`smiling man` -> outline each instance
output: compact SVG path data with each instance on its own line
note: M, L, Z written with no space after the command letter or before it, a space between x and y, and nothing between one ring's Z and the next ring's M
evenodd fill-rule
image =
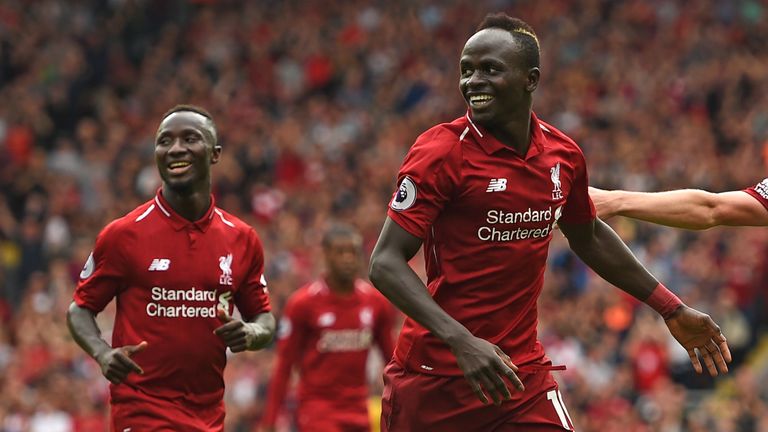
M81 273L68 314L70 332L78 344L99 363L103 374L110 382L112 425L114 431L222 431L224 422L223 377L227 346L234 352L260 349L270 342L275 328L263 272L264 260L261 242L253 229L235 217L216 207L211 192L211 166L219 161L221 151L213 118L203 108L182 104L167 112L162 119L155 138L156 162L163 184L155 197L103 229ZM94 318L114 297L118 300L111 346L102 338ZM230 318L235 305L245 320Z
M407 315L393 358L385 371L382 431L553 431L574 429L563 398L550 371L555 369L537 339L537 300L541 291L549 244L555 224L560 226L574 252L602 277L661 313L672 335L688 350L696 371L703 371L695 350L699 350L711 375L726 371L730 355L724 336L709 316L688 307L647 272L608 226L597 218L587 190L586 164L580 148L566 135L541 120L532 111L533 94L540 82L539 41L529 24L503 14L488 15L465 45L460 58L460 89L469 107L467 114L449 123L437 125L420 136L407 154L398 176L399 184L370 262L370 277L376 287ZM429 287L423 284L407 263L423 244Z

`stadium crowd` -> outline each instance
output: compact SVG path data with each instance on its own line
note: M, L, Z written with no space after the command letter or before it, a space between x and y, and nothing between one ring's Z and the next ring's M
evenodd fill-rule
M331 220L349 221L364 233L367 255L375 242L403 155L418 133L435 123L459 117L465 110L458 88L458 55L467 36L487 12L501 10L525 19L536 29L542 44L543 79L534 107L539 116L570 134L585 150L594 186L640 190L698 187L716 191L748 187L764 178L768 159L768 5L757 0L711 1L661 0L516 1L512 0L374 1L283 0L278 2L113 0L107 1L6 0L0 3L0 147L0 432L106 431L107 380L70 339L64 320L75 282L100 228L153 196L160 182L153 163L153 138L161 113L180 102L198 104L213 112L225 152L213 175L217 204L254 225L264 242L272 301L278 316L287 296L321 270L320 236ZM559 232L550 250L550 264L540 305L540 337L552 359L569 367L558 376L571 417L581 431L768 431L768 301L768 231L764 229L715 229L704 232L684 232L618 219L610 222L652 272L688 304L711 314L722 326L736 357L730 375L713 379L693 374L685 351L678 349L654 314L594 277L569 251ZM226 371L228 431L253 431L262 411L274 359L272 350L231 357ZM110 328L110 310L100 315L101 328ZM279 430L291 430L290 417L284 415Z

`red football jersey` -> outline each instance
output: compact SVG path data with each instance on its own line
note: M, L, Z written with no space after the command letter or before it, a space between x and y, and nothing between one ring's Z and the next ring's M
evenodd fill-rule
M264 261L262 245L254 230L239 219L215 207L213 200L206 214L197 222L190 222L174 212L159 192L155 198L109 224L98 236L95 247L82 272L73 298L77 305L98 313L116 296L116 317L112 340L114 347L137 344L144 340L148 342L147 348L131 357L145 370L143 375L131 373L121 385L111 385L111 398L114 403L148 400L146 396L199 406L208 406L222 403L224 388L222 372L226 362L226 345L212 331L223 324L216 316L216 307L223 306L232 314L234 305L246 319L271 309L263 273Z
M768 210L768 177L754 186L746 189L744 191L756 199Z
M544 360L544 352L537 338L537 302L542 286L549 244L556 221L578 224L592 222L596 213L587 191L588 179L583 153L569 137L531 115L531 145L524 158L475 124L468 114L450 123L437 125L421 135L406 156L398 176L399 186L390 204L388 216L409 233L423 239L429 292L437 303L475 335L499 346L519 365ZM460 375L461 371L447 345L411 319L406 320L395 350L395 359L407 369L437 375Z
M292 366L297 363L300 376L298 391L299 403L312 399L340 402L357 411L358 403L343 403L365 401L369 395L365 371L369 350L374 342L379 347L386 362L391 358L394 347L393 328L395 317L395 309L374 287L361 280L356 280L354 292L345 295L332 292L322 278L297 290L288 301L278 328L278 360L271 380L270 391L263 421L264 425L273 425L285 397Z

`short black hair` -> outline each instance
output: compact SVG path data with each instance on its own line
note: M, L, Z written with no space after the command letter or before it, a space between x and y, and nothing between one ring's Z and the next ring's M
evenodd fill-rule
M190 104L178 104L164 113L161 119L161 124L169 115L179 112L192 112L201 115L207 119L210 123L213 133L211 137L212 142L213 146L218 145L218 138L217 129L212 115L205 109L199 106Z
M540 47L538 39L532 27L527 23L521 19L510 16L502 12L497 13L488 13L476 29L476 33L485 29L495 28L505 30L511 34L521 43L526 61L529 68L540 67Z
M339 223L333 223L329 229L327 229L322 238L322 246L324 249L328 249L333 241L338 238L352 238L361 243L362 245L362 237L358 230L350 225Z

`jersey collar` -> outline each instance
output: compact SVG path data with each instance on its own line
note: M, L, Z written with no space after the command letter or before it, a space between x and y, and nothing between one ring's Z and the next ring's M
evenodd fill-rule
M163 216L173 228L177 231L184 229L197 229L203 232L207 230L210 225L214 215L215 207L215 201L212 194L210 199L211 203L205 214L201 218L194 222L187 219L176 213L167 201L162 194L162 188L159 188L154 199L155 203Z
M517 154L517 152L499 141L494 137L485 129L481 126L476 124L472 119L469 111L467 111L465 117L469 124L469 129L475 140L486 153L490 155L502 150L506 150L511 151ZM542 131L540 122L533 111L531 113L531 144L524 158L526 160L530 159L543 152L543 144L546 142L546 138Z

